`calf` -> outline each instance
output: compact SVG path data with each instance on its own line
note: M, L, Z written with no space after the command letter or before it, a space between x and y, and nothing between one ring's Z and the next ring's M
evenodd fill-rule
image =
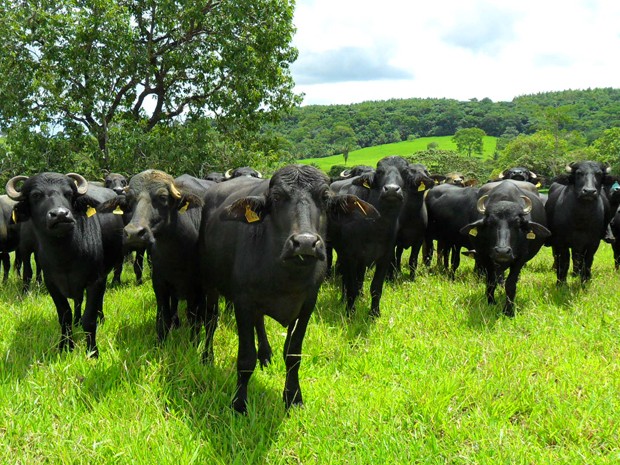
M551 234L547 228L544 207L539 197L528 190L522 189L515 183L507 180L498 184L492 189L478 198L477 210L484 217L463 227L460 232L464 235L469 236L475 247L477 262L486 275L486 294L488 303L495 303L494 291L507 268L510 272L505 282L506 302L503 310L506 315L513 316L517 282L521 270L525 263L533 258L543 245L545 240Z
M147 170L133 176L130 180L125 193L101 205L100 211L109 212L120 209L126 217L124 231L124 240L127 248L147 248L151 251L152 269L152 282L157 304L156 328L159 340L163 341L170 329L177 321L177 305L179 299L187 301L187 311L195 336L200 329L200 324L204 310L204 299L198 275L199 271L197 252L199 229L205 188L197 187L193 190L187 185L179 186L169 174L156 170Z
M107 275L117 261L121 252L122 222L120 218L106 223L116 231L116 241L104 241L102 223L99 215L95 215L93 207L97 205L97 201L88 196L88 183L82 176L75 174L42 173L31 177L19 176L10 179L6 187L7 195L18 202L15 208L18 218L22 220L30 218L36 241L36 254L44 275L45 284L56 306L61 329L60 349L73 349L72 328L73 319L68 297L80 303L86 290L86 304L81 324L86 334L88 352L93 356L99 356L96 341L97 315L102 311Z
M212 341L219 294L233 302L239 338L237 369L238 376L233 408L239 412L247 412L247 385L255 367L258 356L254 340L254 330L261 325L265 314L288 327L284 350L286 378L283 396L286 407L303 402L298 376L304 336L326 269L325 233L328 214L335 218L352 215L357 210L361 215L376 216L376 211L369 205L352 195L334 195L329 190L327 177L313 166L289 165L278 170L271 179L240 184L221 205L213 205L210 201L226 183L219 184L207 194L200 234L199 254L204 288L207 294L207 313L212 316L207 322L206 359L212 359Z
M610 208L608 198L601 191L604 186L613 182L608 165L593 161L582 161L567 165L565 175L557 178L550 188L548 199L545 205L549 227L552 233L549 243L553 251L558 284L565 283L572 253L575 272L580 276L581 282L591 279L591 268L593 259L613 214Z

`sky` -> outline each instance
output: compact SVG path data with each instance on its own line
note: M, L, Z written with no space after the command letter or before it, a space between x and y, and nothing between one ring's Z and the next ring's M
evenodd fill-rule
M511 101L514 97L542 92L603 87L620 88L620 0L374 0L297 0L294 21L297 31L292 44L299 50L298 60L291 67L296 92L305 94L303 105L316 104L346 104L374 100L417 98L449 98L464 101L487 98L496 101Z

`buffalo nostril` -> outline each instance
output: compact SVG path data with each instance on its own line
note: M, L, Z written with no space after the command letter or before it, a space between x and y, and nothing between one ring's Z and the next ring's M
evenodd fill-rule
M70 213L68 209L60 208L47 212L50 219L61 219L69 217Z

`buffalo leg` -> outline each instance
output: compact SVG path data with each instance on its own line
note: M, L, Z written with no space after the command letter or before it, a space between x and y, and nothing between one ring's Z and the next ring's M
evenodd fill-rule
M309 319L313 310L316 298L305 303L298 319L289 325L284 346L284 359L286 367L286 379L283 394L283 399L287 409L294 405L303 405L301 389L299 383L299 369L301 361L302 346Z
M135 255L133 267L135 276L136 276L136 281L138 285L142 284L142 280L144 264L144 255L147 251L144 249L139 249L135 251Z
M514 317L514 304L516 293L516 288L521 268L520 266L518 267L514 267L510 269L508 276L505 282L506 302L504 308L504 314L510 317Z
M205 332L205 345L203 355L203 363L213 363L214 359L213 340L214 334L217 327L219 310L219 294L214 290L207 291L205 316L204 320Z
M484 268L486 268L486 295L488 304L496 304L495 296L495 292L497 285L497 274L495 269L493 265L488 265Z
M266 331L265 326L264 316L261 315L257 320L255 324L255 328L258 342L258 360L261 368L266 367L271 362L272 354L272 350L270 345L268 339Z
M72 312L71 307L68 301L54 284L46 282L46 285L56 307L59 321L61 328L61 339L59 343L59 351L67 350L71 351L74 347L74 342L72 336Z
M371 294L371 306L370 315L374 317L380 316L380 302L385 279L389 265L389 261L384 258L376 263L375 272L370 286Z
M7 252L3 252L1 253L0 253L2 264L4 268L4 271L3 282L6 282L8 279L10 267L10 254Z
M156 298L157 305L156 324L156 328L159 342L163 342L166 338L168 333L172 326L173 318L171 307L171 302L172 298L170 290L165 282L160 282L155 275L153 281L153 286Z
M553 249L554 257L556 265L557 283L559 285L564 284L566 280L570 263L570 254L569 249L564 247L560 248L555 246Z
M98 356L98 350L96 340L97 319L99 315L103 313L103 301L106 285L106 280L104 278L97 281L87 288L86 293L86 303L84 312L82 318L82 327L86 334L87 346L87 351L92 357L97 358Z
M409 266L410 280L415 280L417 270L418 262L418 258L420 250L423 246L422 242L414 243L411 248L411 253L409 259Z
M584 255L583 264L583 268L581 271L581 279L582 283L587 281L591 279L591 270L595 254L598 248L598 242L595 247L589 248Z
M237 384L236 390L232 405L235 411L242 413L247 413L247 386L256 366L257 356L256 347L254 339L254 323L250 317L252 313L251 309L238 305L235 301L234 305L238 334Z

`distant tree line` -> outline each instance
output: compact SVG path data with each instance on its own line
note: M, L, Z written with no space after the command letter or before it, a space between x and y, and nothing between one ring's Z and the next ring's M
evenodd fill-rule
M450 99L409 99L366 102L352 105L307 106L297 107L277 125L269 126L269 132L291 144L287 148L295 158L313 158L345 153L355 149L408 140L419 137L454 135L459 129L478 128L488 135L500 138L498 150L502 150L508 143L520 135L530 135L544 131L555 139L555 153L559 152L560 140L573 139L569 144L587 147L602 136L605 130L620 126L620 89L599 88L593 89L542 93L518 97L509 102L494 102L487 98L480 100L459 101Z

